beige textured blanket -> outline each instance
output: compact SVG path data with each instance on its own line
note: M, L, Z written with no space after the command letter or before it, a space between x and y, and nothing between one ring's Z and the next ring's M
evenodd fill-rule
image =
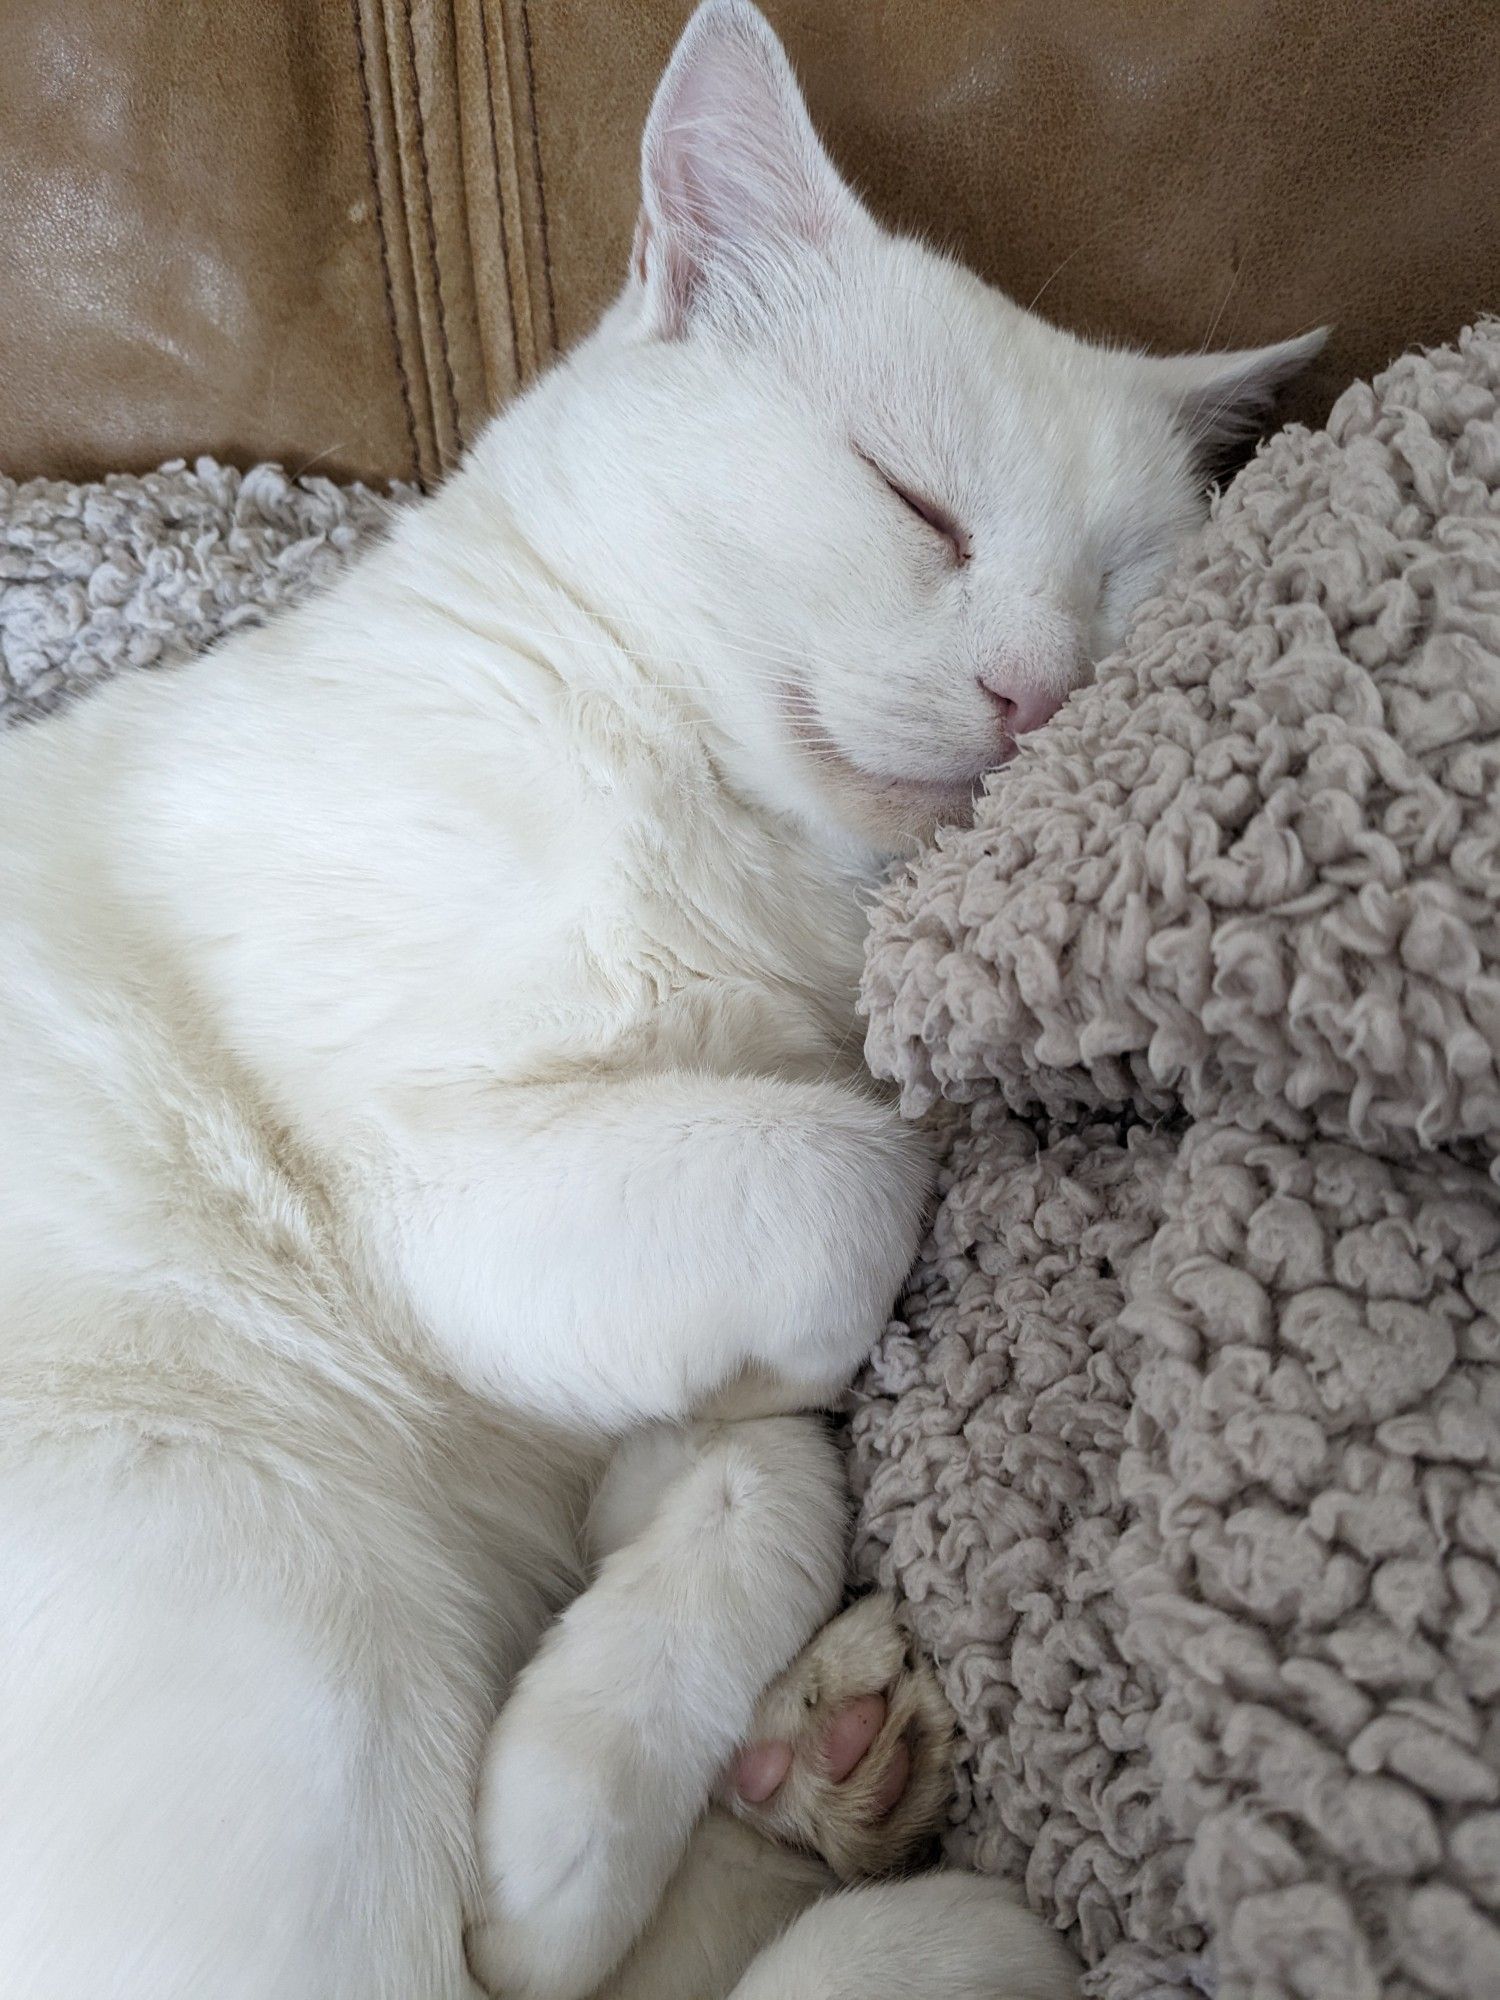
M961 1717L965 1787L955 1844L985 1866L1025 1872L1034 1900L1077 1929L1100 1995L1217 1993L1221 2000L1496 2000L1500 1993L1500 1067L1500 322L1347 391L1324 433L1281 433L1240 476L1124 649L995 782L977 818L896 880L875 925L866 978L870 1059L919 1115L943 1098L958 1106L939 1213L904 1307L862 1386L853 1422L864 1572L902 1588Z

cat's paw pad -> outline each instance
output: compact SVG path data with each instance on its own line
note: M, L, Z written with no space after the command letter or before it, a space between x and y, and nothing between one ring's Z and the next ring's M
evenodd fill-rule
M761 1699L750 1742L729 1768L722 1794L732 1810L778 1840L819 1853L845 1882L891 1873L921 1858L941 1827L952 1786L952 1718L929 1666L912 1658L887 1595L865 1598L829 1623Z

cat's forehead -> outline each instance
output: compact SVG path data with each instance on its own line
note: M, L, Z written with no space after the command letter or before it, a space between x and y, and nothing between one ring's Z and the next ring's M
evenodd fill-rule
M1167 431L1166 411L1156 398L1140 392L1121 356L1083 343L1021 308L961 265L925 246L884 233L800 295L784 347L789 363L834 410L850 421L862 418L949 459L1001 459L1017 447L1068 460L1109 458Z

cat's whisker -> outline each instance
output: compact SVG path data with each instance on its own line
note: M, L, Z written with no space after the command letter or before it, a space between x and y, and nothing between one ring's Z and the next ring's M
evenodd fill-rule
M1058 263L1028 301L1025 311L1032 312L1056 279L1067 269L1084 250L1089 248L1115 227L1111 219L1086 233Z

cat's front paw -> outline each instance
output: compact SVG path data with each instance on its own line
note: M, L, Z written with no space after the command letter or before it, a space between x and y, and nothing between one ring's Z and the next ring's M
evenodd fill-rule
M594 1991L653 1909L674 1857L673 1826L653 1809L652 1786L633 1767L621 1735L535 1678L525 1681L497 1721L486 1752L477 1809L485 1914L468 1932L470 1967L490 1992L509 2000L582 2000Z
M750 1744L736 1759L724 1781L723 1796L730 1809L777 1840L818 1853L846 1883L887 1875L923 1859L941 1827L952 1792L953 1718L930 1667L911 1655L888 1594L862 1599L828 1624L761 1699Z

